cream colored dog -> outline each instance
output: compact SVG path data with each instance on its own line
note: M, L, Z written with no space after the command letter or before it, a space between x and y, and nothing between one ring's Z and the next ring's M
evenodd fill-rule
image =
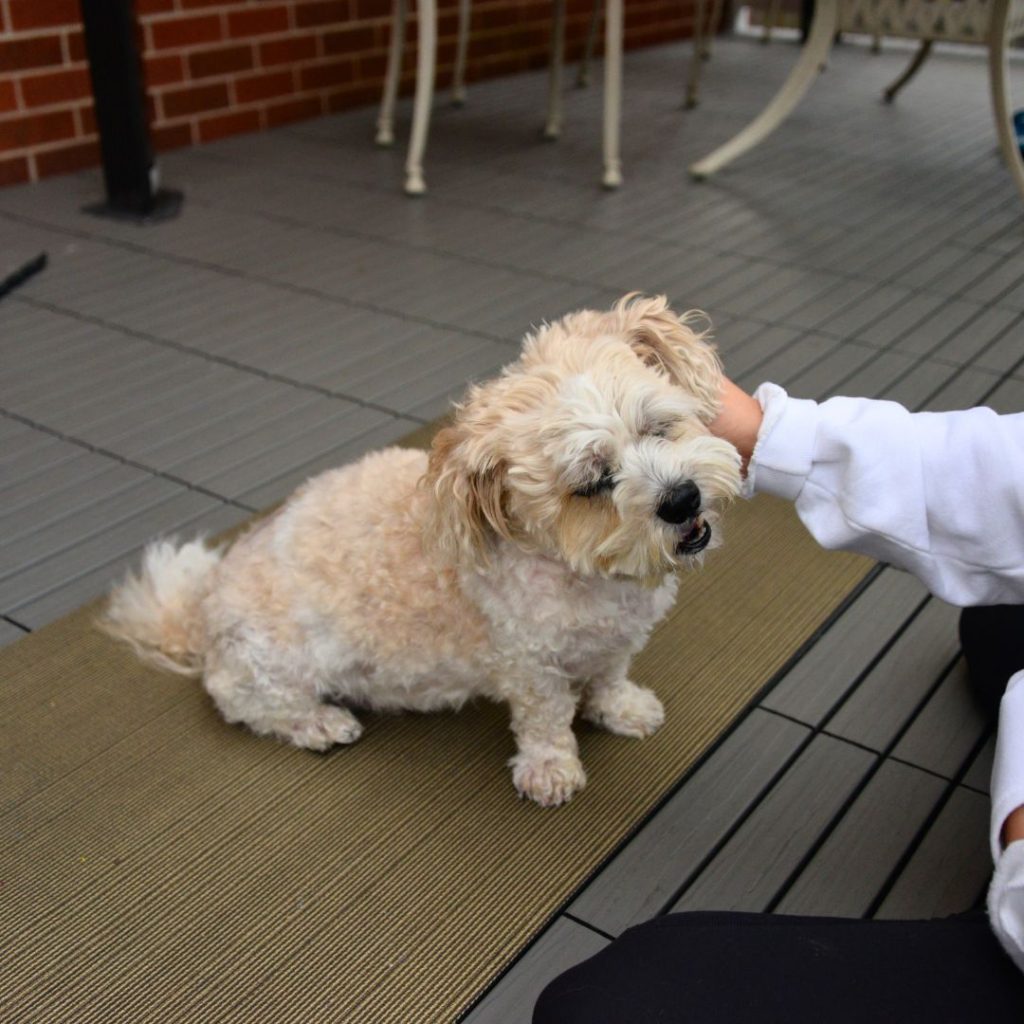
M200 676L226 720L316 751L357 740L363 729L350 708L440 710L479 696L508 703L518 751L510 762L515 788L544 806L562 804L586 783L571 724L579 706L587 719L621 736L648 737L664 721L658 697L627 679L627 665L675 600L677 569L698 560L712 538L718 506L740 488L739 457L733 446L709 435L706 425L716 412L721 377L716 352L660 299L626 296L611 312L576 312L526 338L521 357L494 380L472 389L428 454L393 447L309 480L272 516L258 524L223 553L201 543L156 542L147 549L140 576L131 576L113 592L102 626L152 663L186 675Z

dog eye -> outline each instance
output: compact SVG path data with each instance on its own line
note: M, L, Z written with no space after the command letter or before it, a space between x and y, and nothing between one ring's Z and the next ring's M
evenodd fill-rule
M605 470L598 479L574 491L575 495L581 497L590 497L610 491L615 488L615 480L610 470Z
M670 424L653 424L646 427L641 433L642 436L661 438L668 438L670 431Z

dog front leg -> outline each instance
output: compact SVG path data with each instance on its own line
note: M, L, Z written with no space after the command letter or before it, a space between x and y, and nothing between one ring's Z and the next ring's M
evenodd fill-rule
M626 675L631 655L611 660L603 670L591 676L584 689L583 717L615 734L636 738L644 738L652 734L664 722L664 709L659 699L651 690L639 686L628 679Z
M520 796L528 797L544 807L557 806L566 802L585 785L586 776L578 755L578 748L572 725L577 703L570 681L563 677L541 672L537 677L507 687L505 695L511 709L511 727L516 739L518 752L510 761L514 785Z

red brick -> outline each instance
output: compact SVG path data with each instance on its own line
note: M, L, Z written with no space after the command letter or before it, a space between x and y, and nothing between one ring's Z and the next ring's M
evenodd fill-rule
M222 37L220 16L215 15L201 15L203 16L184 17L151 22L149 26L151 31L154 48L159 49L177 48L219 41Z
M295 7L295 24L299 27L305 27L346 22L350 20L349 0L313 0L313 2L301 3Z
M94 105L90 105L79 107L78 112L79 118L82 128L81 134L86 135L92 135L96 134L98 130L95 115Z
M251 69L253 65L253 51L250 45L244 44L194 52L188 55L188 66L192 78L199 79L234 73Z
M285 96L294 92L294 77L291 70L281 70L252 76L235 80L235 93L238 102L243 104L263 100Z
M88 72L83 69L74 69L42 73L38 75L24 76L21 80L21 88L25 106L34 107L54 105L84 98L91 95L91 85Z
M247 37L287 31L289 27L288 10L285 6L271 6L262 4L255 7L248 7L228 12L228 33L232 38Z
M175 5L174 0L135 0L135 5L136 11L139 16L143 16L160 13L165 13L174 10Z
M226 83L217 83L181 89L162 93L161 100L165 118L174 118L225 107L229 105L229 98Z
M151 56L144 59L144 75L147 86L151 88L180 82L184 80L184 69L182 56L175 54L167 54L169 55Z
M0 79L0 113L6 113L15 110L17 106L17 96L13 81L9 79Z
M381 88L376 84L358 84L327 94L327 106L328 112L334 113L378 102Z
M64 58L60 35L50 35L0 41L0 67L6 73L13 71L40 68L63 64Z
M100 153L98 143L94 140L78 143L57 149L35 153L35 160L38 176L43 177L57 174L68 173L97 165L100 161Z
M180 123L171 125L153 126L151 130L151 137L155 150L162 151L178 148L192 144L192 131L190 123Z
M267 67L287 63L293 63L314 58L317 52L316 37L308 34L308 36L299 36L264 42L259 45L259 55L261 64Z
M73 63L84 62L87 60L87 56L84 39L84 32L79 29L67 33L68 50L70 59ZM140 53L144 49L141 40L139 46Z
M184 9L210 7L211 6L222 6L230 0L178 0L178 6Z
M0 161L0 187L28 182L30 175L28 157L22 156Z
M361 20L375 18L388 17L391 13L391 5L390 0L354 0L353 20Z
M371 55L358 58L358 65L357 80L364 81L381 82L385 76L387 60L384 55Z
M355 63L351 60L344 60L323 64L313 65L300 69L300 85L303 90L316 90L349 83L355 80Z
M319 116L322 112L320 97L309 97L300 99L286 101L280 104L271 105L266 108L266 119L268 128L283 124Z
M0 151L26 148L73 137L75 133L74 119L70 110L61 110L43 114L37 113L0 121Z
M198 126L199 142L207 142L232 135L260 130L260 115L258 110L246 110L215 116L200 121Z
M376 34L374 26L352 26L324 34L324 48L327 55L345 54L350 55L361 53L376 48Z
M42 28L81 24L81 13L78 0L8 0L8 9L12 27L16 31L36 30Z

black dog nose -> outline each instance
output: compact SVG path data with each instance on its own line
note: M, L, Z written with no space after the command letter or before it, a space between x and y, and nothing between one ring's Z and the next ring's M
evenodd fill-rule
M701 502L700 490L694 482L688 481L672 489L658 507L657 512L658 517L671 524L679 524L694 518L700 510Z

